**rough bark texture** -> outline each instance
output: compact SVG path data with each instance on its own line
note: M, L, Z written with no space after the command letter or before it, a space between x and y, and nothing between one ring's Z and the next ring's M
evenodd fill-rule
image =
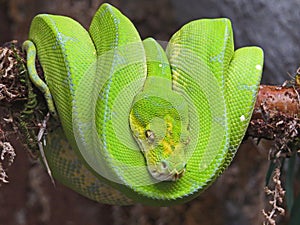
M230 168L206 191L196 199L184 205L165 208L146 207L139 205L128 207L107 206L93 202L60 185L54 188L44 169L36 162L30 161L17 136L12 134L9 138L17 152L17 157L13 165L8 172L10 184L0 186L0 224L117 224L185 224L189 225L200 224L216 225L221 224L239 224L250 225L262 224L263 218L261 211L265 206L266 202L263 190L266 171L268 166L266 153L258 154L256 146L250 141L242 145ZM300 44L296 40L296 34L299 34L300 28L297 24L300 20L299 6L300 2L296 0L283 2L258 0L251 2L245 0L203 1L190 0L186 1L175 0L137 1L131 0L125 1L115 0L110 2L122 10L133 22L141 33L142 37L153 36L157 39L166 40L184 23L192 19L203 17L229 17L233 22L234 29L237 46L252 45L258 45L264 48L266 56L265 74L264 81L275 83L281 82L289 77L281 78L287 72L294 73L299 63L297 56ZM46 12L71 16L87 27L96 9L103 2L95 0L85 1L81 0L51 1L27 0L0 0L0 43L14 39L21 41L26 39L30 22L37 13ZM0 120L3 116L6 108L0 108ZM261 142L262 146L269 148L271 143ZM287 224L283 220L281 224Z

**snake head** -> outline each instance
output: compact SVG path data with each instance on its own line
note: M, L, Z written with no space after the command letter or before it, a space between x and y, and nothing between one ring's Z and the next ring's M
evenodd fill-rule
M186 168L186 149L189 142L188 119L188 107L182 96L176 95L176 98L172 98L164 99L157 96L148 95L143 93L133 105L130 114L130 125L134 139L135 139L144 155L149 173L157 180L162 181L175 181L182 177Z
M176 144L172 143L172 141L168 142L168 137L163 138L157 138L156 143L154 146L144 145L147 149L144 153L147 163L149 172L156 180L163 181L175 181L183 176L186 169L186 165L185 150L186 144L183 143L183 141Z

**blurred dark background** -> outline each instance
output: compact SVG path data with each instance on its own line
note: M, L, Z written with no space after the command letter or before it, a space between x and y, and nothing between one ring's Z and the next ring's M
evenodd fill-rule
M106 1L115 5L131 19L138 29L143 38L152 36L157 39L167 41L172 34L184 24L191 20L206 17L226 17L231 19L234 29L236 47L251 45L257 45L263 48L265 52L265 67L263 79L263 83L274 84L278 84L289 78L288 74L294 74L299 65L299 58L300 44L299 40L300 32L300 0L281 1L277 0L256 0L252 1L244 0L188 0L184 1L178 0L127 0L127 1L115 0L111 1ZM26 39L30 23L33 17L39 13L46 13L61 14L70 16L77 20L87 28L95 11L102 2L98 0L68 0L62 1L56 0L50 1L28 0L0 0L0 43L16 39L23 42Z
M218 225L225 224L236 225L240 224L247 225L262 224L262 218L261 210L266 206L266 200L263 192L264 178L268 164L265 155L261 155L253 144L242 145L233 163L221 178L206 191L196 199L186 204L167 208L163 207L146 207L139 205L128 207L108 206L93 202L81 196L58 184L56 188L52 186L45 172L39 164L29 161L27 156L21 147L17 148L17 158L9 172L10 183L0 188L0 225L21 224L67 224L71 225L84 224L142 224L155 224L159 225L170 224L191 224ZM244 0L140 0L113 0L108 2L116 6L133 21L143 38L151 36L159 40L167 41L174 32L187 22L197 18L225 17L230 18L233 24L236 47L251 45L257 45L263 48L265 53L265 65L263 77L263 83L274 84L280 84L285 80L290 78L287 74L295 74L296 69L300 66L299 56L300 50L300 9L300 0L283 1L275 0L256 0L252 1ZM30 22L37 13L49 13L66 15L72 17L88 28L92 17L96 10L102 2L97 0L66 0L62 1L18 0L0 0L0 44L15 39L21 43L27 38Z

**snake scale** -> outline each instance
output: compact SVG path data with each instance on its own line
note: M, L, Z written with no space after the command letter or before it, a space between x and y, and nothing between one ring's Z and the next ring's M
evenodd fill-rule
M234 51L233 36L230 20L224 18L214 19L201 19L189 22L177 31L170 39L168 43L159 43L154 38L141 39L136 29L129 19L113 6L105 3L98 10L94 16L88 31L73 19L64 16L44 14L37 15L32 21L28 40L24 42L23 46L27 53L27 65L30 77L34 84L43 92L53 119L59 119L63 127L48 132L45 152L48 163L55 179L81 194L96 201L109 204L127 205L136 202L150 205L165 206L187 202L197 196L222 173L231 161L246 131L251 115L261 77L263 62L263 51L258 47L244 47ZM38 77L35 67L36 53L44 72L46 84Z

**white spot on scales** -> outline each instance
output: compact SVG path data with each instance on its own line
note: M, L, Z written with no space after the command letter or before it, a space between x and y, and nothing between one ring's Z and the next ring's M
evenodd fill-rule
M256 69L261 71L262 70L262 66L258 64L258 65L255 66Z
M240 117L240 121L242 122L246 120L244 119L246 119L244 115L242 115Z

